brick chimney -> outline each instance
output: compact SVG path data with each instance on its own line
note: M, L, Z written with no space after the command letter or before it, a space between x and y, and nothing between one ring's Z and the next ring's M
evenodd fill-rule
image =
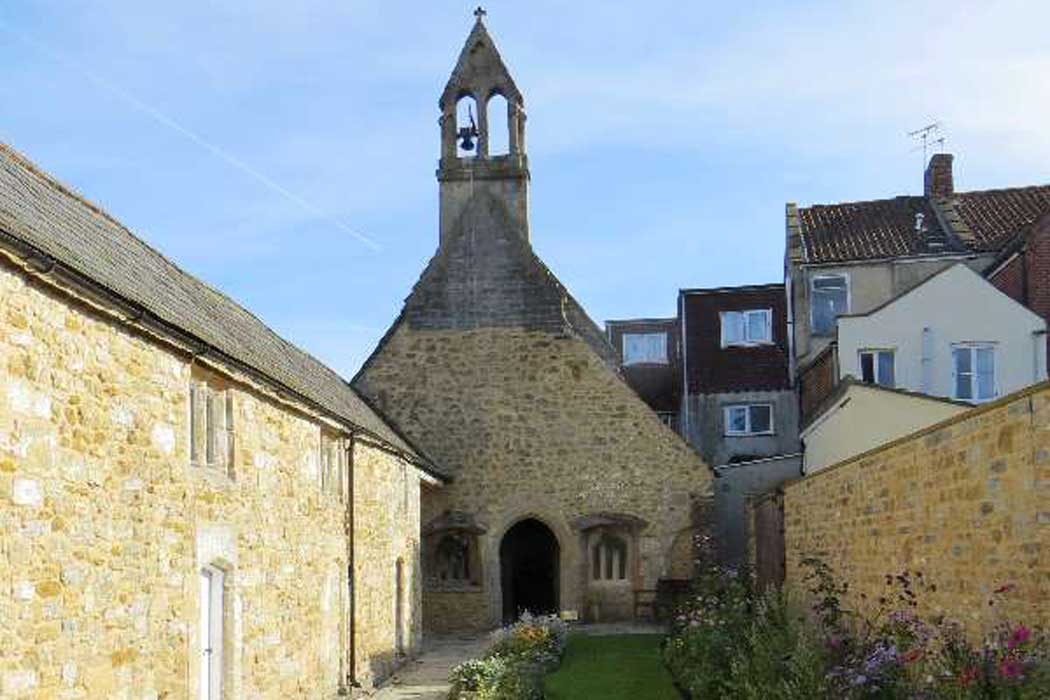
M946 198L952 196L954 191L952 165L953 159L952 154L939 153L932 156L925 172L924 183L924 189L926 197Z

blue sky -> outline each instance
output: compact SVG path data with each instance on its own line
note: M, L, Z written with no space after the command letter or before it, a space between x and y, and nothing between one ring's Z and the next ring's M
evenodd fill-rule
M673 314L677 288L777 281L781 275L785 204L870 199L920 191L922 159L905 133L936 119L943 122L960 190L1050 182L1050 49L1046 39L1050 2L810 2L806 3L558 2L488 2L488 26L527 101L534 247L596 319ZM437 99L473 21L471 3L331 0L185 0L176 4L130 0L4 0L0 7L0 138L102 206L183 267L227 292L275 329L350 377L391 322L437 243Z

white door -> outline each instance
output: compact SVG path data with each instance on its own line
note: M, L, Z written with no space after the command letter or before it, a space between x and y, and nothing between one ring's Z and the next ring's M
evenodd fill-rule
M210 567L206 567L200 571L200 685L199 700L221 700L223 632L223 571Z

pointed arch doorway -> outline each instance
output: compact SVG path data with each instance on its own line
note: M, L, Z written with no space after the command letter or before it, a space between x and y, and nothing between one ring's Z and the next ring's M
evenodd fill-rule
M500 544L500 558L502 593L502 611L504 622L510 622L526 610L538 614L558 612L560 579L559 572L560 548L557 539L549 528L537 519L530 518L518 522L507 531Z

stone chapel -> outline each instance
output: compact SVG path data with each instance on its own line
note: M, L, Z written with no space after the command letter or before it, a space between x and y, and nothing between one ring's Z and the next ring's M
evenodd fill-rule
M439 247L409 295L399 316L351 384L366 401L451 477L442 488L422 487L423 626L430 631L492 627L527 610L538 612L576 611L583 618L620 619L633 617L642 591L655 589L660 579L685 579L691 574L694 515L711 489L711 472L698 455L652 412L618 375L618 357L605 335L532 249L529 219L529 175L523 98L485 27L481 11L440 98ZM506 152L496 153L496 143L506 143Z

